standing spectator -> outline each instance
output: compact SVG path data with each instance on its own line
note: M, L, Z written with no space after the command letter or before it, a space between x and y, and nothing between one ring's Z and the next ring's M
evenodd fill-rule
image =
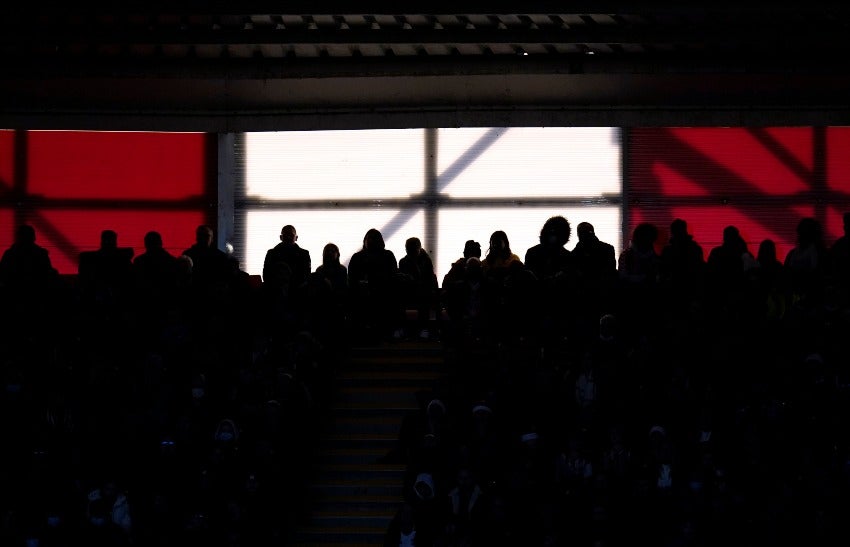
M20 225L16 231L14 243L4 252L0 261L0 303L6 311L8 329L1 336L8 335L10 343L16 343L23 337L41 336L52 330L55 317L54 313L58 287L58 273L52 264L47 250L37 244L35 230L30 225ZM5 345L0 338L0 346Z
M686 220L677 218L672 221L670 227L670 239L661 252L660 268L661 282L665 287L670 304L684 305L701 296L703 278L705 263L703 249L688 232Z
M394 253L386 248L383 236L379 230L373 228L368 230L364 237L362 249L354 253L349 263L348 270L351 295L351 312L355 323L365 327L365 334L376 335L380 338L392 334L399 339L403 333L400 329L401 310L395 297L398 268L398 264Z
M745 283L747 273L756 263L737 227L729 225L723 231L723 241L721 245L713 248L709 254L707 262L707 301L727 312L737 312L740 306L743 293L746 289Z
M268 250L265 256L263 267L263 282L275 289L280 289L290 294L295 294L303 288L311 271L311 258L308 250L301 248L297 243L298 237L295 227L291 225L285 225L282 229L279 237L280 243Z
M538 280L547 280L563 274L572 264L571 252L564 248L571 236L571 227L569 221L562 216L553 216L544 223L539 236L539 243L527 250L525 257L525 266L534 273Z
M811 299L811 303L814 307L820 301L823 278L826 268L826 255L827 251L823 241L823 232L821 224L814 218L808 217L800 220L797 226L797 241L795 247L786 255L784 264L788 273L791 285L792 297L800 301Z
M430 338L429 324L431 312L436 309L437 289L437 281L432 260L426 251L422 248L421 241L415 237L411 237L406 242L406 254L399 262L399 272L403 277L405 292L402 297L407 305L412 305L416 312L416 326L421 340Z
M101 232L99 250L81 252L78 273L78 286L84 302L110 308L114 305L123 304L123 300L129 287L133 254L133 249L129 247L118 247L118 236L115 231L106 229Z
M492 233L489 242L489 247L488 252L485 258L482 262L482 266L486 275L497 278L501 278L507 275L511 267L516 265L523 266L522 262L518 256L512 252L507 234L501 230L497 230Z
M8 293L22 296L26 293L41 293L56 282L57 272L53 267L47 250L36 243L36 233L31 225L20 225L16 231L14 243L4 252L0 261L0 284Z
M582 325L586 328L591 328L602 314L613 310L613 293L616 286L617 266L614 246L602 241L596 236L594 226L587 222L581 222L577 227L578 242L572 253L577 272L575 295L576 306L582 315Z
M183 251L182 255L190 257L192 261L192 276L193 286L204 294L214 294L225 290L229 287L229 283L232 270L230 260L227 254L213 245L213 229L207 225L201 225L196 228L196 236L195 243L189 248Z
M313 329L318 337L329 343L329 347L336 347L343 337L348 305L348 272L346 267L340 263L340 253L338 247L333 243L327 243L323 250L323 262L308 279L308 315Z
M650 223L641 223L634 229L632 239L628 248L621 253L618 263L619 278L621 315L627 331L638 337L645 334L658 317L656 294L659 272L660 258L655 249L655 244L658 237L657 227Z

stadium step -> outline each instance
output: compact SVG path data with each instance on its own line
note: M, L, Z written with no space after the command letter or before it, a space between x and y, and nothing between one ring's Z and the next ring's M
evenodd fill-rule
M406 415L419 409L421 395L432 390L443 374L445 360L442 345L436 341L400 341L394 343L351 349L348 358L335 375L334 399L324 432L320 436L313 460L312 483L309 490L311 511L308 521L296 530L290 544L294 546L382 546L386 530L402 501L405 466L384 458L397 447L399 431Z

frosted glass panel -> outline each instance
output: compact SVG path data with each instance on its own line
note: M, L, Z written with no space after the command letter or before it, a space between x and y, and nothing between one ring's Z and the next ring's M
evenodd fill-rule
M602 240L614 246L618 256L621 249L621 217L620 208L616 206L605 207L547 208L495 208L445 209L440 211L438 225L438 256L435 264L440 282L452 263L463 256L464 242L472 238L480 243L483 257L487 254L490 235L497 230L503 230L507 235L513 252L523 261L526 251L539 242L539 232L546 220L552 216L559 215L565 216L570 222L572 227L572 236L565 248L572 250L578 241L576 234L576 226L581 222L589 222L594 226L596 235Z
M621 211L619 205L596 204L606 196L618 201L622 193L620 135L619 128L453 128L436 130L436 156L425 157L426 129L246 133L244 154L246 197L277 206L246 210L244 266L249 273L260 274L265 251L277 243L281 226L292 223L299 233L299 244L310 251L314 268L320 263L322 247L329 241L339 245L344 264L362 245L363 234L372 226L384 232L388 247L400 259L404 254L404 241L410 236L418 236L431 254L440 280L455 259L460 257L466 239L478 239L485 253L491 232L505 229L517 254L523 259L527 249L537 243L539 230L548 217L559 214L566 216L575 227L581 220L593 223L600 238L621 249ZM346 207L324 209L328 202L352 199L367 200L362 209ZM437 174L437 189L426 185L425 168L429 163ZM436 212L436 223L425 233L425 208ZM390 206L371 206L381 200L398 200ZM574 198L589 198L588 205L578 205L584 201ZM436 248L428 248L428 241L436 241ZM572 248L576 242L575 235L567 247Z
M521 197L565 197L598 196L605 194L619 195L621 191L621 162L619 130L615 128L552 128L466 128L440 129L438 133L438 167L440 191L448 196L470 198L486 196Z
M245 134L245 170L246 190L247 196L277 200L313 200L393 198L408 197L424 188L424 129L396 130L320 131L251 133Z
M247 237L244 269L250 274L261 275L264 257L267 250L279 243L279 235L283 225L292 224L298 233L298 244L310 252L313 272L321 263L323 247L330 242L335 243L340 249L341 261L346 267L352 254L361 248L366 231L376 227L384 236L386 248L394 252L397 260L404 256L404 243L408 237L418 237L424 240L424 215L422 211L411 212L380 208L364 210L317 210L279 211L252 211L247 214Z

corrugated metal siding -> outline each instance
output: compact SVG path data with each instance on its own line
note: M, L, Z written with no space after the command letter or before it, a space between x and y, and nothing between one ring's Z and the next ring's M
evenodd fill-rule
M112 229L118 233L120 246L133 247L136 255L143 252L143 236L149 230L159 231L168 250L177 255L193 243L195 226L210 221L210 205L215 203L214 189L215 171L210 168L208 136L202 133L80 132L0 131L0 184L4 190L0 196L0 245L4 250L11 244L14 227L23 223L31 224L36 230L37 243L48 249L53 265L63 274L77 273L79 252L99 247L101 230Z
M707 255L711 248L721 244L723 227L737 225L754 255L762 239L774 239L780 260L794 246L797 222L805 216L815 217L823 225L827 245L842 234L841 214L850 209L850 127L820 128L804 127L752 128L637 128L629 130L625 199L627 203L629 234L639 222L653 222L660 229L659 248L669 238L669 224L675 218L683 218Z

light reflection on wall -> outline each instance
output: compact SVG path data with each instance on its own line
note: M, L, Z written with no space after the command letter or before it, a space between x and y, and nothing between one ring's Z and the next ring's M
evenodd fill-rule
M247 195L273 200L310 200L404 198L422 190L424 175L424 129L406 129L401 130L313 131L247 133L245 137L247 159L245 177Z
M454 198L507 197L585 197L609 194L618 196L621 192L621 171L619 130L615 128L576 127L518 128L462 128L440 129L438 135L438 166L440 191Z

